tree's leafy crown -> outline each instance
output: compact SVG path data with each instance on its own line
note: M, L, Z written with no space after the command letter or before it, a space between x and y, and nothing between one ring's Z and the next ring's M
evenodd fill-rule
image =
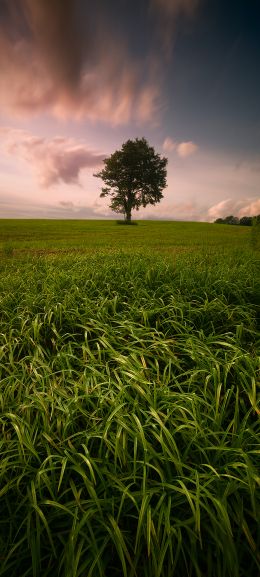
M95 175L103 180L106 186L102 190L101 196L105 196L110 195L112 198L110 206L114 211L128 213L133 209L137 209L148 204L155 204L163 198L162 190L166 187L166 172L167 158L161 158L159 154L156 154L154 148L149 145L145 138L137 139L129 140L123 144L121 150L115 152L108 158L104 160L105 168Z

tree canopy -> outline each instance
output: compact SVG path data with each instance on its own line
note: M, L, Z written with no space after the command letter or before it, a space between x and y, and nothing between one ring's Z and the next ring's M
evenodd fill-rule
M126 221L130 223L133 208L137 210L142 206L145 207L149 204L153 205L159 202L163 197L162 191L167 186L166 181L167 172L166 167L168 160L155 152L154 148L150 146L145 138L137 138L134 140L128 140L123 144L121 149L116 151L108 158L104 160L105 167L98 173L93 175L102 179L106 186L102 188L101 197L111 196L110 208L115 212L119 213L123 213Z
M232 215L231 215L224 218L217 218L214 222L218 224L227 224L236 225L247 226L251 226L256 223L259 219L260 215L254 216L244 216L240 218L240 219Z

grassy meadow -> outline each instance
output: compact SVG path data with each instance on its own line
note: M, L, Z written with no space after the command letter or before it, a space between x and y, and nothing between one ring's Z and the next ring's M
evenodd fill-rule
M0 220L0 430L0 577L255 577L260 572L259 485L259 365L260 345L259 319L260 285L258 242L249 227L195 223L140 221L137 226L121 226L112 221Z

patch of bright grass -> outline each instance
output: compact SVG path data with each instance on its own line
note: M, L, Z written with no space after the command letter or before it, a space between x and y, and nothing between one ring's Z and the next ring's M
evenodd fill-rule
M204 248L170 255L147 255L100 251L86 255L13 258L1 261L0 292L1 333L0 338L0 427L1 431L0 496L0 575L83 577L135 577L240 577L257 575L260 567L259 548L259 328L258 319L259 287L256 254L248 250L216 251Z

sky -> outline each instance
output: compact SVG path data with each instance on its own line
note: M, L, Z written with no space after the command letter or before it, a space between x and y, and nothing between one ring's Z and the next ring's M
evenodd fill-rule
M134 218L151 219L210 221L232 214L239 217L260 214L260 0L80 0L0 0L0 218L119 218L109 209L109 198L100 198L102 181L92 175L103 167L103 160L129 139L145 137L156 152L168 158L167 181L163 200L156 205L140 209Z

